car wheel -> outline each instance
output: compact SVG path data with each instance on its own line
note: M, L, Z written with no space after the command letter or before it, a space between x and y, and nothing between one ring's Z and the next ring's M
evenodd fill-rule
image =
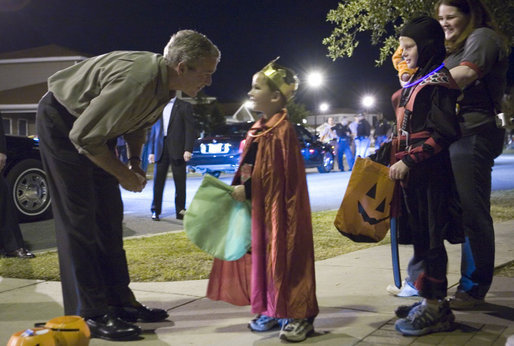
M7 174L7 181L11 189L13 201L18 213L18 218L20 222L29 222L43 219L47 219L51 217L51 201L46 173L43 171L41 162L34 159L27 159L16 164Z
M317 167L319 172L322 173L328 173L333 169L334 165L334 156L329 152L324 152L323 156L323 160L322 165L321 165Z

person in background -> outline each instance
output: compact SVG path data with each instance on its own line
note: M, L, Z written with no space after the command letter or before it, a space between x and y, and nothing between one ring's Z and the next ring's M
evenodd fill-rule
M387 140L390 136L392 132L392 129L388 122L385 119L382 113L381 113L377 115L377 120L374 131L375 150L379 149L382 143L386 142Z
M122 163L127 164L128 160L127 153L126 143L122 135L117 138L116 148L116 152L119 159Z
M461 276L457 290L450 303L452 309L471 309L482 304L493 280L495 249L495 240L493 222L490 212L491 173L495 158L503 151L504 130L496 126L496 114L500 113L501 103L506 84L506 72L508 67L509 47L508 41L497 30L494 19L482 1L478 0L439 0L435 5L435 15L444 31L447 49L446 66L462 91L462 98L458 99L459 115L464 119L461 125L462 137L450 146L450 156L460 198L462 203L466 242L462 245Z
M329 117L325 123L323 124L321 128L319 137L321 142L329 144L334 144L337 140L337 136L335 132L332 128L333 128L335 124L334 119L333 117Z
M152 220L159 221L162 208L162 204L163 192L168 171L170 164L175 186L175 202L176 218L182 220L185 214L186 192L186 162L191 159L194 143L196 138L195 123L193 115L193 108L190 103L175 97L166 106L163 111L162 117L153 125L149 139L149 154L148 159L149 163L155 163L154 172L153 200L151 206Z
M386 289L388 293L398 297L408 297L419 296L418 291L415 286L415 283L418 277L423 271L423 261L412 256L407 267L407 277L402 281L402 285L399 289L393 284L388 285ZM417 72L417 68L410 69L403 57L403 50L401 46L399 46L393 55L392 60L393 66L398 72L398 76L400 84L402 87L408 83L412 77ZM376 151L381 147L375 142Z
M165 310L149 308L138 302L129 286L130 280L125 252L123 248L123 205L119 186L129 191L141 192L146 184L145 174L140 167L140 156L147 129L161 117L163 109L179 89L193 97L206 85L210 85L220 57L220 51L207 37L193 30L181 30L173 35L164 49L163 55L150 52L130 51L117 51L90 58L56 73L48 79L48 91L39 103L36 121L43 167L47 172L54 217L65 315L82 315L90 329L92 337L117 341L138 339L142 329L133 322L156 322L166 319L169 315ZM127 144L128 167L115 157L116 139L122 134Z
M338 166L340 171L344 171L343 158L343 153L346 159L348 166L348 171L352 170L354 162L354 157L351 148L351 140L352 142L351 132L348 126L348 121L344 119L331 128L336 133L337 137L337 160Z
M8 186L3 176L3 170L5 167L7 160L7 149L3 126L3 121L0 114L0 253L4 256L25 259L33 258L36 256L25 248L24 241L22 235L16 216L15 206L13 205L13 201L10 195Z
M223 300L236 305L251 304L251 311L258 315L248 323L251 331L264 332L280 327L279 339L294 342L304 341L314 331L313 322L319 311L316 295L313 240L311 215L304 164L294 126L289 122L286 105L293 97L298 85L298 79L290 69L281 66L274 60L253 76L251 89L248 94L254 111L260 112L262 116L251 128L248 133L239 168L233 180L235 187L232 197L239 201L252 200L252 236L251 253L236 261L214 260L208 286L207 297L214 300Z
M370 143L371 125L365 118L363 114L359 114L357 117L357 122L355 140L355 157L360 156L358 157L365 158L367 155L367 153Z
M392 208L400 212L397 221L400 226L396 231L400 244L413 244L415 258L423 264L423 273L417 279L415 284L423 300L410 306L400 306L395 312L399 318L395 324L395 329L404 335L417 336L435 332L451 330L455 319L446 299L447 293L447 271L448 259L444 241L448 240L452 243L461 243L464 239L460 205L452 172L448 147L460 137L459 119L455 113L456 100L460 93L456 84L442 64L445 56L444 33L437 21L429 16L421 16L410 21L401 29L399 41L403 51L403 56L409 68L418 68L411 81L392 96L395 107L397 132L391 143L392 156L389 177L397 182L397 193L393 199Z

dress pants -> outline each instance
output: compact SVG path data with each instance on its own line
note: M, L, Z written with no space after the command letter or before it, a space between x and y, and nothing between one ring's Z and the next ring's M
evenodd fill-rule
M463 137L450 146L450 155L458 192L461 200L463 211L464 228L466 237L466 242L462 244L461 277L458 288L479 299L484 297L488 291L492 282L494 272L495 240L493 223L490 212L491 178L492 167L494 163L494 154L492 150L492 139L487 136L494 131L485 131L481 133Z
M165 136L164 141L163 153L160 161L156 162L154 174L153 200L152 202L151 211L159 215L162 213L162 205L163 193L169 167L171 165L172 174L175 186L175 208L177 216L181 210L185 209L186 195L186 163L183 158L177 159L173 159L169 153L167 139Z
M108 312L108 305L125 305L135 299L128 286L129 278L126 256L123 248L122 231L123 206L118 182L115 178L91 162L86 156L79 154L69 139L68 135L75 119L51 94L47 93L40 102L37 115L37 130L40 140L40 147L43 165L47 173L55 222L57 244L65 314L87 317L102 315ZM115 142L111 141L110 149L114 150Z
M7 252L11 252L23 247L24 246L21 231L16 216L16 212L9 190L7 183L2 175L0 171L0 248Z

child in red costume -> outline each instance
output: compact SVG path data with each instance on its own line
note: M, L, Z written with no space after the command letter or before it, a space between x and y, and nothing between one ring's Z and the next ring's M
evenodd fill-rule
M422 16L414 19L404 25L399 38L403 56L408 68L417 70L409 82L398 92L393 95L397 120L396 133L392 141L391 164L389 174L390 178L397 181L400 196L393 200L393 208L401 210L398 220L399 227L398 234L400 244L412 244L414 248L414 261L422 263L423 271L414 284L423 300L412 305L399 307L395 312L400 319L395 323L396 329L404 335L418 336L434 332L451 330L455 318L446 300L447 292L447 265L448 260L444 240L454 243L459 243L463 241L462 213L450 162L448 146L460 137L459 119L455 112L457 96L461 93L449 72L442 63L445 56L444 33L438 22L433 18Z
M275 60L253 76L252 88L248 94L255 110L263 115L249 130L239 169L235 175L233 183L236 187L232 197L237 200L252 199L252 240L251 253L237 261L229 262L215 259L210 277L207 297L214 300L223 300L236 305L250 304L256 316L249 324L250 329L257 332L266 331L281 327L280 338L289 341L302 341L314 331L313 320L319 311L315 291L314 257L311 214L305 174L305 169L295 129L288 120L285 106L293 97L299 83L292 71L277 64Z

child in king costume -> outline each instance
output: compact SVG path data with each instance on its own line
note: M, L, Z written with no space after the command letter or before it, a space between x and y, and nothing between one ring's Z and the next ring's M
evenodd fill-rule
M250 198L252 205L252 239L251 252L238 260L229 262L215 259L210 276L207 297L214 300L221 300L237 305L251 305L252 312L258 315L248 324L251 331L262 332L281 327L279 338L289 341L301 341L314 332L313 321L319 310L315 293L314 255L311 214L303 159L295 129L288 120L285 106L293 97L299 81L292 71L277 64L275 59L252 77L252 88L248 94L253 105L253 110L261 113L262 117L252 126L248 133L239 168L232 182L236 187L232 197L240 202Z

